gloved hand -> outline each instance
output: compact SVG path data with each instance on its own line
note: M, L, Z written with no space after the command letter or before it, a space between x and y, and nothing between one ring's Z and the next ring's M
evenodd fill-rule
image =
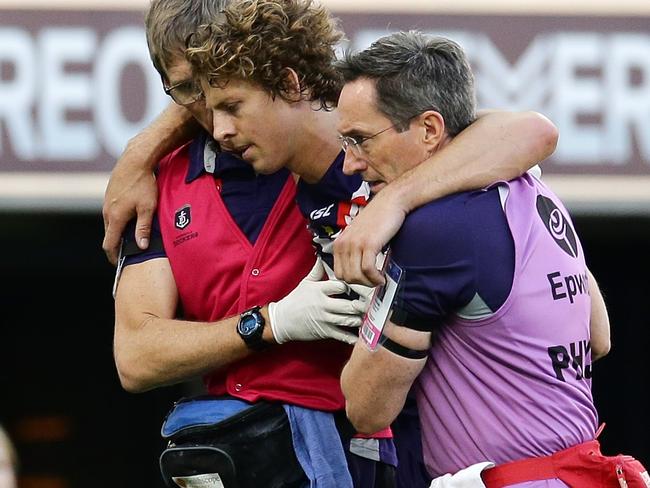
M344 294L351 295L351 291L355 292L358 296L358 299L354 301L354 305L358 309L360 313L364 313L367 309L375 288L357 284L347 284L346 282L347 288ZM325 262L319 259L323 266L327 278L336 281L340 281L336 277L333 269Z
M325 274L322 261L318 258L313 268L310 272L289 295L277 302L269 303L268 308L271 328L276 342L280 344L290 341L307 341L325 339L335 339L352 345L357 339L356 331L346 331L341 328L349 328L360 327L362 320L362 314L365 309L365 300L349 300L341 298L334 298L330 295L342 294L349 290L348 285L343 282L335 280L320 281Z
M354 300L355 307L361 314L365 313L372 299L375 287L371 287L363 285L355 284L347 284L349 289L355 292L359 295L358 299Z

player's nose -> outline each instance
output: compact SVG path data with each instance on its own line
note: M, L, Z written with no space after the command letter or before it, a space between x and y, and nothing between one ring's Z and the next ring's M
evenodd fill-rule
M234 125L228 116L221 114L214 110L212 117L213 121L213 136L216 141L222 144L226 142L236 134L236 130Z

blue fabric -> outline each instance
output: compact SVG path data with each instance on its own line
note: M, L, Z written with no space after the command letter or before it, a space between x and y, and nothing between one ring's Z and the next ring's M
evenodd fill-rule
M331 413L307 409L292 405L284 405L291 426L294 448L297 458L310 481L309 488L352 488L353 486L341 440Z
M427 320L434 324L451 313L465 306L478 294L493 313L498 310L510 294L514 273L515 254L514 243L499 197L498 188L494 186L487 190L453 194L418 208L409 215L398 233L391 242L392 260L404 270L395 302L408 313Z
M208 398L203 398L180 402L174 406L163 423L161 430L161 435L165 438L173 435L186 427L191 427L208 425L212 425L224 420L252 406L250 403L235 399L226 398L222 399Z
M396 473L396 487L401 488L429 488L432 479L426 470L423 458L419 417L414 392L412 388L408 395L403 409L391 425L394 438L394 445L399 463Z
M323 248L323 243L330 243L346 224L346 220L350 217L350 203L353 198L364 193L364 188L367 188L360 175L344 175L343 168L345 154L341 151L320 181L311 185L300 178L298 183L296 201L301 212L305 218L309 220L309 229L315 237L314 243L317 249L318 255L333 269L333 256L329 248Z
M165 258L166 254L164 249L154 249L151 245L149 248L138 253L124 256L124 266L141 263L156 258ZM134 218L127 225L123 234L123 241L122 245L126 247L130 243L135 242L135 235L136 219ZM150 236L150 242L153 242L157 239L162 240L162 235L160 229L160 225L157 212L155 213L152 222L152 228Z
M217 155L213 177L221 179L221 196L226 207L238 226L246 236L250 243L254 245L261 232L268 217L290 174L289 170L283 168L271 175L256 174L252 166L248 163L228 152L221 152ZM187 184L206 173L204 165L204 152L206 144L210 137L207 133L203 132L190 144L190 162L186 179Z

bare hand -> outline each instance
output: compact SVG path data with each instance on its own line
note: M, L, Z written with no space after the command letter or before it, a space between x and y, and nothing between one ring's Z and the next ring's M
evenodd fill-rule
M107 186L102 210L105 234L102 246L110 262L115 265L117 261L121 237L128 222L137 216L135 236L138 246L142 249L146 249L149 243L152 221L157 202L157 185L149 163L143 164L150 156L150 151L145 147L134 144L130 144L117 162Z
M388 186L375 196L370 202L341 234L334 243L334 270L337 278L349 283L356 283L371 286L383 284L385 280L381 273L376 266L376 259L384 247L394 236L398 231L403 223L407 213L400 205Z

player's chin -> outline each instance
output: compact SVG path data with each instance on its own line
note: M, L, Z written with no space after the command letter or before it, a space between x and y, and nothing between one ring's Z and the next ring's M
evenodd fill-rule
M242 155L245 161L251 165L257 174L268 175L276 173L285 167L283 159L269 151L261 151L257 146L250 146Z
M270 175L278 171L280 168L268 161L263 158L252 157L246 160L253 168L257 174Z

